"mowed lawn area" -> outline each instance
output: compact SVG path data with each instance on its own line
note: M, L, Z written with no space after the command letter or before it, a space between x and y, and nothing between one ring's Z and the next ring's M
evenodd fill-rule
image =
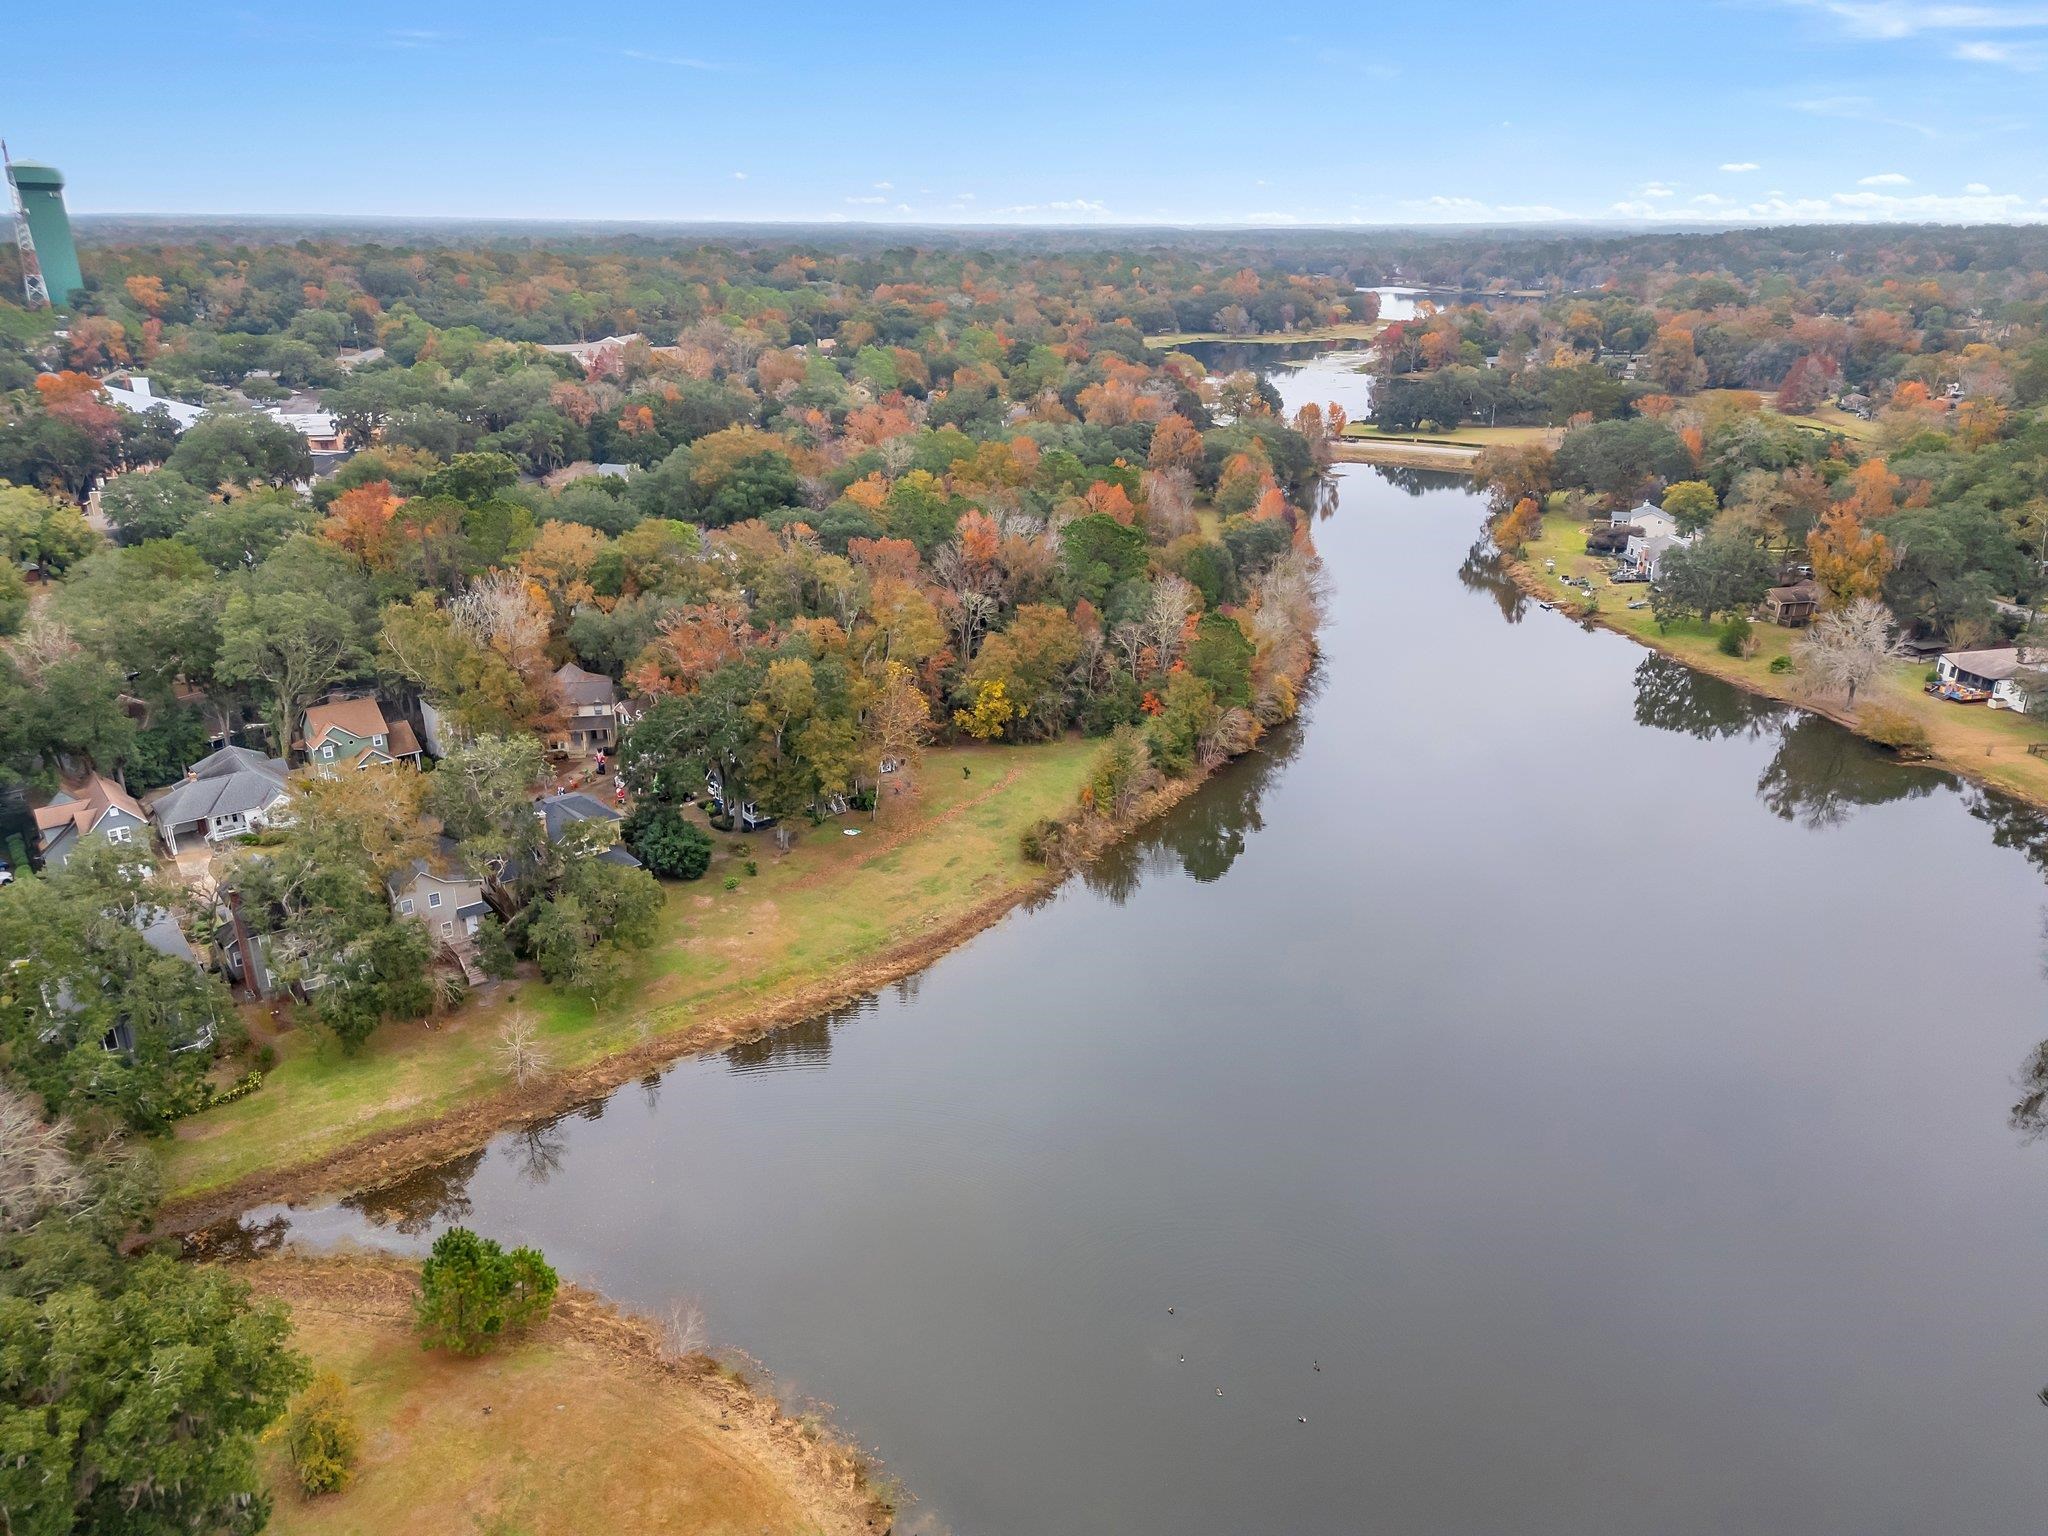
M871 1506L839 1456L717 1375L662 1368L618 1321L574 1293L557 1300L558 1317L474 1360L423 1350L410 1325L410 1278L362 1261L283 1260L257 1265L246 1274L259 1293L281 1297L292 1307L296 1347L347 1382L364 1441L354 1480L340 1492L309 1500L300 1495L280 1446L267 1447L264 1460L276 1501L268 1530L290 1536L429 1536L609 1531L668 1536L753 1536L759 1532L848 1532L865 1530Z
M1718 650L1718 627L1684 619L1661 631L1649 608L1630 610L1627 605L1648 595L1643 585L1610 585L1605 580L1608 561L1585 554L1586 524L1554 515L1544 519L1542 537L1527 544L1522 560L1560 604L1575 606L1584 600L1582 592L1563 586L1563 576L1592 578L1601 622L1673 655L1700 670L1745 684L1758 692L1793 703L1806 703L1797 672L1771 672L1772 661L1790 654L1800 632L1760 621L1753 623L1754 655L1732 658ZM1929 663L1891 662L1879 684L1858 698L1874 697L1918 722L1927 730L1933 756L1944 764L2037 803L2048 803L2048 760L2028 754L2029 744L2048 740L2048 728L2013 711L1947 702L1924 693ZM1555 559L1556 573L1545 572L1545 561Z
M1019 853L1019 834L1029 823L1071 808L1098 744L1075 740L1033 746L949 748L928 753L911 793L885 795L879 824L860 814L800 828L790 854L778 856L772 833L718 836L713 867L700 881L668 884L666 936L636 961L633 979L621 998L594 1014L589 1001L530 980L501 984L446 1019L386 1025L352 1058L316 1025L288 1031L279 1043L279 1062L257 1093L182 1122L165 1152L169 1193L189 1197L267 1170L305 1165L365 1137L436 1118L511 1085L499 1055L499 1033L508 1015L519 1012L537 1021L552 1070L575 1068L660 1036L687 1051L692 1035L793 998L809 987L851 972L988 901L1022 889L1042 874Z
M1370 423L1352 422L1347 425L1343 434L1344 438L1365 441L1390 441L1446 444L1477 447L1540 444L1555 446L1563 434L1563 429L1538 425L1487 426L1469 425L1430 433L1384 431Z

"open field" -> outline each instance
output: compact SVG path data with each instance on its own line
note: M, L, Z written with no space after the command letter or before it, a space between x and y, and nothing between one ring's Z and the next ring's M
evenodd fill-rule
M363 1453L351 1486L313 1501L301 1498L280 1447L265 1454L276 1503L269 1529L287 1536L435 1536L474 1533L532 1536L608 1531L665 1536L748 1536L764 1531L837 1535L885 1527L887 1513L867 1489L856 1460L810 1425L793 1421L706 1361L666 1359L653 1330L571 1287L558 1296L554 1317L528 1335L473 1360L422 1350L409 1324L417 1270L395 1261L363 1257L287 1258L254 1264L241 1271L258 1292L282 1298L292 1307L297 1347L348 1382L363 1436Z
M1562 436L1562 428L1528 425L1500 426L1463 426L1433 433L1384 431L1368 423L1352 422L1346 426L1343 436L1348 440L1446 444L1479 447L1541 443L1554 445Z
M626 1052L649 1063L741 1037L879 985L984 924L1045 879L1018 851L1018 833L1036 819L1071 808L1096 744L1075 740L1025 747L960 747L929 752L913 792L885 798L879 824L854 816L803 829L789 856L776 855L772 835L720 836L712 869L701 881L668 886L667 937L641 956L623 999L594 1014L589 1002L528 979L501 984L448 1019L387 1025L353 1058L317 1027L287 1031L262 1091L183 1122L165 1152L167 1188L174 1199L185 1199L257 1176L317 1164L349 1146L486 1104L509 1093L512 1081L499 1059L499 1032L509 1016L523 1015L538 1023L555 1085Z
M1166 350L1197 343L1278 344L1368 341L1387 328L1387 321L1373 321L1310 328L1288 332L1245 334L1218 332L1186 332L1155 335L1146 337L1147 347Z
M1592 577L1599 606L1594 621L1754 692L1823 713L1854 729L1857 721L1835 701L1808 697L1796 672L1771 672L1772 661L1789 654L1800 632L1760 621L1752 626L1757 649L1750 657L1731 658L1718 650L1716 628L1684 620L1661 632L1650 609L1629 610L1626 603L1645 594L1642 586L1604 584L1606 562L1584 553L1585 523L1546 516L1541 537L1527 545L1519 563L1524 582L1574 612L1585 599L1558 579L1566 575ZM1922 691L1929 665L1901 660L1892 662L1871 695L1923 725L1929 736L1931 761L2040 806L2048 806L2048 760L2028 754L2029 744L2048 740L2048 729L2014 712L1939 700ZM1558 566L1554 576L1543 568L1553 558Z

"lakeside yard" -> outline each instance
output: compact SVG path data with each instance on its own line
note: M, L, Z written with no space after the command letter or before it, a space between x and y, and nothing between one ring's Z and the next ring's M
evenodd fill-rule
M241 1270L259 1294L282 1298L292 1307L295 1346L348 1383L364 1442L356 1477L343 1491L308 1501L299 1495L280 1447L269 1447L264 1463L276 1498L269 1529L285 1536L439 1536L443 1533L527 1533L611 1530L690 1536L749 1536L758 1531L860 1532L881 1513L850 1456L811 1425L794 1422L707 1362L668 1361L649 1328L570 1288L557 1297L555 1315L531 1333L471 1360L422 1349L409 1321L416 1270L394 1260L348 1258L268 1260Z
M913 793L886 797L879 824L856 815L802 828L790 854L777 856L772 834L719 835L714 864L701 881L667 884L666 936L642 956L621 998L594 1014L590 1002L527 978L507 982L445 1019L386 1024L356 1056L346 1056L329 1033L310 1025L286 1032L278 1043L279 1060L259 1092L184 1121L164 1151L167 1193L183 1200L256 1176L315 1163L357 1143L482 1104L514 1086L500 1056L500 1030L516 1014L537 1024L552 1075L574 1072L626 1051L654 1047L673 1055L719 1041L751 1019L802 1001L809 990L861 977L863 968L1027 890L1044 876L1018 852L1018 834L1034 820L1070 809L1098 744L1070 740L1025 747L962 746L928 752Z
M1221 331L1165 333L1145 337L1147 347L1167 350L1191 344L1206 343L1225 343L1259 345L1328 342L1354 342L1371 340L1385 330L1389 321L1347 323L1283 332L1236 334Z
M1630 610L1627 603L1647 594L1645 586L1606 584L1607 561L1585 553L1585 523L1554 515L1544 517L1541 537L1528 542L1520 559L1526 577L1566 610L1576 612L1585 599L1581 590L1564 586L1564 576L1592 578L1599 606L1596 621L1704 671L1780 701L1818 709L1854 726L1834 700L1813 700L1804 693L1797 672L1771 672L1772 661L1790 654L1800 631L1761 621L1753 622L1754 655L1732 658L1718 649L1718 627L1683 619L1662 630L1649 608ZM2028 745L2048 739L2048 730L2016 712L1945 702L1922 691L1930 664L1895 659L1872 692L1885 705L1908 716L1928 732L1930 758L1944 766L2039 805L2048 805L2048 760L2028 754ZM1544 569L1547 560L1556 561L1555 574Z
M1342 435L1345 440L1372 442L1394 442L1482 447L1541 443L1553 446L1561 439L1563 429L1537 425L1483 426L1474 425L1433 432L1389 432L1366 422L1352 422L1347 425Z

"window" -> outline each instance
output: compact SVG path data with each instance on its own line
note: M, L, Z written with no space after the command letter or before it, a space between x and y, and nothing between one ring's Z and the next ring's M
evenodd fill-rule
M440 926L441 933L445 935L451 934L453 930L453 923L449 920L443 920Z
M109 842L125 844L130 841L131 828L124 826L115 826L107 829L105 836Z
M383 748L386 744L386 737L382 734L378 734L373 737L373 744L378 748Z
M331 760L334 754L334 747L330 744L321 747L320 754L321 758Z
M415 910L415 901L410 897L401 899L400 908L402 915L412 915Z
M428 903L430 908L437 908L441 905L442 899L441 893L437 892L431 892L428 897Z

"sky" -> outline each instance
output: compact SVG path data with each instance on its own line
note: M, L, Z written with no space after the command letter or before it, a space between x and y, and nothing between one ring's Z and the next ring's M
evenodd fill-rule
M1379 224L1598 221L2048 220L2048 0L1462 0L1458 4L1128 3L1118 0L874 4L383 0L320 7L97 1L6 8L11 67L0 85L0 130L16 155L59 165L73 212L1011 224Z

